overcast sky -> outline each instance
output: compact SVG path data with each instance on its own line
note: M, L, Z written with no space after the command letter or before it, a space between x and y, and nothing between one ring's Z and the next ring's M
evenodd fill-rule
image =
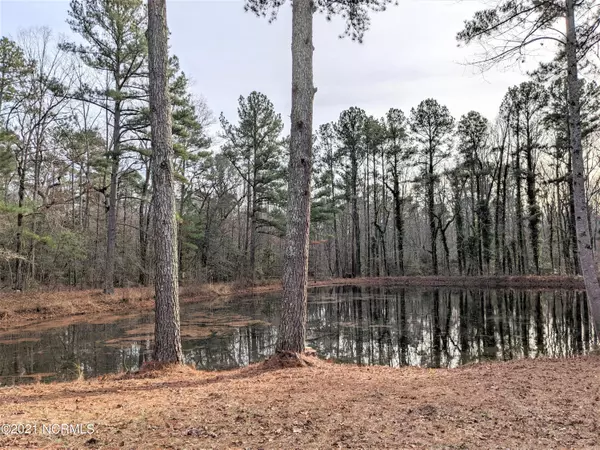
M315 84L318 89L315 99L315 125L337 119L342 109L357 105L376 117L383 116L390 107L402 108L406 114L423 99L431 97L446 105L456 118L472 109L480 111L490 119L494 118L501 100L508 87L524 80L524 74L518 71L494 70L481 74L463 63L475 53L475 48L459 49L454 37L473 12L483 8L484 4L476 0L400 0L401 5L372 16L372 24L362 45L337 36L345 29L341 21L326 22L321 16L315 20ZM168 14L172 51L179 56L183 70L193 79L193 90L204 97L216 116L222 111L228 119L235 120L238 97L256 90L265 93L285 119L288 131L291 82L291 8L285 4L274 24L243 11L243 1L228 1L168 0ZM60 33L71 33L65 21L69 4L65 1L0 0L0 34L14 36L19 29L34 26L48 26Z

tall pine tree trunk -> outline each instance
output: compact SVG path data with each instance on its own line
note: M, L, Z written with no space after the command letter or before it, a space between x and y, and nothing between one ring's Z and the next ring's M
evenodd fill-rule
M566 0L567 43L566 52L568 68L567 76L568 86L568 98L570 138L572 154L572 179L574 199L575 220L577 235L577 243L580 265L584 280L588 301L596 327L596 331L600 330L600 286L589 233L587 218L588 214L585 190L585 173L581 137L580 98L577 62L577 45L575 23L574 0Z
M535 272L538 276L540 274L539 253L539 229L540 215L539 206L537 202L536 185L536 176L534 164L533 146L530 134L530 127L528 123L527 130L527 140L526 155L527 167L526 184L529 219L528 217L533 260Z
M177 231L178 241L178 276L181 281L184 278L185 274L183 259L183 232L182 228L184 217L185 203L185 199L187 195L187 189L186 182L182 181L180 185L180 190L179 213L180 220L178 223ZM186 170L186 158L182 162L181 172L185 178Z
M456 238L457 261L459 273L462 276L465 269L465 254L464 221L462 207L461 203L462 189L460 189L457 182L454 194L454 213L456 220L455 228Z
M379 243L380 241L379 212L377 182L376 159L374 150L373 155L372 175L373 179L373 224L372 249L373 265L374 269L372 275L377 276L381 276L382 270L382 261L379 253L380 247Z
M429 159L427 185L428 209L428 214L430 237L430 248L432 260L432 275L438 275L437 239L437 228L435 212L434 183L433 149L430 143L429 152Z
M404 235L403 198L400 190L398 160L398 156L394 153L394 160L392 168L393 184L393 188L392 193L394 201L395 242L396 242L395 248L398 265L398 274L402 276L405 274L404 261L404 245L403 247Z
M256 270L256 261L257 239L257 222L258 206L257 191L256 186L253 186L252 193L252 200L251 211L250 228L249 263L249 274L251 283L254 284L255 280ZM257 176L255 172L253 180L256 180Z
M334 236L335 256L335 277L341 277L340 259L340 255L338 233L337 219L336 206L335 183L334 172L333 165L330 165L331 177L330 187L332 195L331 201L333 212L333 232Z
M522 176L521 163L521 152L519 138L519 127L517 123L517 130L516 132L517 138L515 160L515 172L516 194L516 228L517 232L518 254L515 252L515 257L519 274L524 274L527 272L526 255L527 251L523 226L522 184L521 181Z
M573 171L573 164L572 166L573 155L570 151L567 163L567 173L571 174L571 179L569 182L569 198L568 229L569 245L572 251L572 257L570 265L572 268L572 273L576 275L581 274L580 261L578 250L577 235L576 226L575 211L574 188L572 177ZM571 134L569 131L569 142L571 142ZM568 128L571 127L569 118Z
M283 287L282 308L276 348L277 352L303 352L305 344L307 297L308 257L309 245L311 173L312 165L312 115L315 90L313 83L313 20L314 6L312 0L293 0L292 37L292 98L289 173L286 240L284 254Z
M107 249L105 265L105 278L104 293L109 294L114 294L114 289L115 251L116 247L117 221L117 211L118 207L117 203L118 177L120 154L119 142L120 138L120 125L121 105L119 100L116 100L114 105L113 140L113 151L111 157L111 170L107 233Z
M146 215L149 214L146 207L149 182L149 177L151 168L149 164L146 168L146 172L141 194L138 212L139 230L140 260L140 266L138 280L141 285L145 287L148 283L147 262L148 236L148 223Z
M498 174L496 187L496 191L494 225L494 255L495 259L494 268L495 274L498 275L502 272L502 254L503 250L500 241L501 224L500 223L501 211L503 206L501 202L502 183L503 163L503 156L507 132L503 138L502 144L499 149L500 154L498 160Z
M15 260L15 290L20 291L24 289L23 262L21 256L22 248L23 220L24 216L22 210L24 205L25 193L25 178L26 174L25 163L23 163L17 170L19 177L18 200L17 227L15 247L15 252L17 256Z
M148 35L151 133L153 155L153 196L154 240L156 264L155 283L155 337L153 358L159 362L182 363L183 359L180 332L180 317L178 293L177 233L174 171L172 163L173 156L171 105L168 88L168 34L166 12L166 0L148 0Z
M354 148L351 155L352 175L352 204L353 238L354 249L353 256L353 277L362 276L361 257L361 241L360 224L358 208L358 158L356 153L358 150Z

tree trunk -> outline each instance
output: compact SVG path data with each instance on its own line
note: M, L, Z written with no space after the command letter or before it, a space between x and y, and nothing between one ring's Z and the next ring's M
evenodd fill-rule
M383 268L385 276L389 276L389 268L387 258L386 233L388 220L389 216L389 212L386 207L387 203L386 190L386 185L385 154L386 150L384 146L382 146L381 153L381 193L382 199L381 203L385 217L384 226L382 227L378 226L378 230L380 235L381 255L382 260L383 264Z
M367 264L367 271L369 276L373 276L372 264L373 258L371 239L370 203L369 166L369 151L367 147L366 156L365 179L365 184L363 190L364 206L364 210L366 242L366 250L367 256L366 260Z
M332 162L330 165L331 179L331 183L330 187L332 195L331 201L333 213L333 232L334 236L335 256L335 277L341 277L339 242L338 233L336 206L335 185L334 170Z
M392 168L393 184L393 188L392 193L394 200L395 239L396 243L395 249L397 253L398 267L398 275L405 275L404 260L404 248L403 244L404 240L404 229L403 206L403 198L400 190L398 160L398 156L394 153L394 160Z
M437 228L435 212L434 185L433 151L431 144L429 150L429 160L427 185L428 207L428 214L430 237L430 248L432 260L432 274L437 276L438 272L437 243Z
M440 222L439 229L444 252L444 260L446 267L447 275L451 275L450 262L450 253L446 231L449 225L442 226Z
M498 168L498 174L496 188L494 227L494 237L495 265L494 270L496 275L501 274L502 260L502 256L503 250L500 244L500 232L501 228L500 219L503 206L501 202L502 182L503 164L503 160L505 145L505 140L508 133L508 129L503 138L502 144L499 149Z
M576 226L575 211L574 188L572 179L573 169L573 163L572 165L573 155L571 151L569 154L567 169L567 173L571 174L571 179L569 183L569 213L568 217L569 221L568 226L569 233L568 234L570 240L569 245L572 251L572 255L571 264L573 267L572 273L576 275L581 274L580 260L578 252L577 235ZM569 140L571 143L571 133L569 130ZM568 128L572 127L571 126L569 117L569 123Z
M457 261L459 273L462 276L465 269L465 259L464 224L461 201L462 193L462 188L461 190L457 184L456 188L454 202L454 213L456 220L455 228L456 238Z
M314 3L309 0L293 0L292 34L292 98L289 173L286 240L284 257L282 309L276 348L278 352L288 351L301 353L304 349L307 301L307 282L309 241L312 155L312 113L315 90L313 84L313 23Z
M507 156L507 160L505 164L503 177L502 180L502 197L501 224L500 241L502 252L502 273L505 274L507 273L507 257L506 232L506 216L507 194L507 186L509 170L508 155Z
M184 278L185 274L183 258L183 235L182 228L184 217L185 203L185 199L187 194L186 183L185 181L181 181L180 186L180 195L179 212L180 222L178 222L177 234L178 238L178 276L181 281ZM181 174L185 178L186 170L186 159L184 158L182 162Z
M517 137L515 159L515 172L516 194L516 227L517 231L518 253L515 257L519 274L524 274L527 272L526 253L527 252L523 227L523 216L522 193L522 185L521 180L522 176L521 163L521 153L519 135L519 123L517 123L516 134ZM517 121L519 121L519 117L517 114Z
M399 189L398 187L398 191L394 192L394 210L395 218L396 240L396 245L398 264L398 275L405 275L404 260L404 248L403 244L404 238L404 222L402 208L402 202L403 200L400 196Z
M530 126L528 122L527 127L527 142L526 153L527 169L526 182L527 198L529 211L529 222L530 236L535 273L538 275L540 274L539 258L539 207L537 203L536 184L536 177L534 164L533 145L530 133Z
M570 138L572 153L572 178L578 250L580 265L584 280L588 302L596 326L596 330L600 330L600 287L587 222L587 205L585 191L585 176L581 138L580 97L576 50L577 46L575 23L574 0L566 0L566 11L567 39L566 52L568 67L567 77L568 81L568 102L570 125Z
M362 274L361 259L361 242L360 225L358 207L358 162L357 149L355 148L351 150L352 180L352 215L354 239L353 268L353 277L360 277Z
M254 284L256 276L256 261L257 239L257 225L258 203L256 186L253 186L252 192L252 196L250 224L250 233L249 256L249 274L251 283ZM253 180L256 183L257 174L255 172Z
M26 171L24 163L21 167L18 168L19 179L18 200L17 227L15 250L17 257L15 260L15 290L22 291L24 287L23 267L21 255L22 247L23 219L24 217L22 209L24 204L25 192L25 179Z
M373 269L372 275L377 276L381 276L382 270L382 263L379 251L380 234L379 229L379 212L377 184L376 157L376 153L374 149L373 154L372 176L373 178L373 226L372 247Z
M153 356L154 360L172 363L183 363L183 358L180 333L180 317L178 293L177 233L174 171L172 163L174 156L172 138L172 129L171 106L168 88L168 35L166 11L166 0L148 0L148 34L150 102L151 132L153 155L152 171L154 192L153 197L154 239L156 264L155 285L155 338Z
M147 216L148 212L146 207L149 182L149 177L151 168L149 164L146 168L146 173L141 193L141 197L138 211L139 227L140 262L139 278L139 282L142 286L146 286L148 284L147 263L148 235Z
M111 157L111 170L107 234L107 248L105 272L105 279L104 294L114 294L114 289L115 251L116 244L117 222L117 207L118 173L119 169L120 155L119 140L120 142L120 123L121 105L119 100L115 100L113 132L113 151Z

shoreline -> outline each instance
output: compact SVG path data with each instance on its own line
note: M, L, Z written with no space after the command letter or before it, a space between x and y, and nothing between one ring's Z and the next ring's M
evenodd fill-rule
M150 311L154 309L153 289L148 286L138 288L118 288L113 295L104 295L100 289L89 290L39 291L0 294L0 330L7 330L47 319L70 318L86 315L113 314ZM476 277L438 276L406 276L404 277L379 277L343 278L309 281L309 288L341 286L390 287L395 286L399 287L497 289L509 289L513 288L550 290L557 289L584 290L582 277L562 276L480 276ZM278 282L250 287L238 287L231 283L210 284L181 286L180 291L180 304L211 301L246 295L258 295L281 291L281 284Z

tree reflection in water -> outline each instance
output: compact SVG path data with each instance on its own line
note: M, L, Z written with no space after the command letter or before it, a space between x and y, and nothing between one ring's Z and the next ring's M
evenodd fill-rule
M504 360L545 356L566 357L589 352L594 342L584 293L571 291L423 289L344 286L311 291L308 313L308 343L323 358L364 365L451 367L484 360ZM0 384L10 384L38 379L59 380L74 379L81 375L87 377L139 368L151 350L152 315L148 314L104 324L77 323L44 331L6 332L0 334ZM279 298L276 294L235 300L216 308L201 304L187 304L182 309L182 323L186 360L200 369L217 370L241 366L264 359L273 351L276 338Z

